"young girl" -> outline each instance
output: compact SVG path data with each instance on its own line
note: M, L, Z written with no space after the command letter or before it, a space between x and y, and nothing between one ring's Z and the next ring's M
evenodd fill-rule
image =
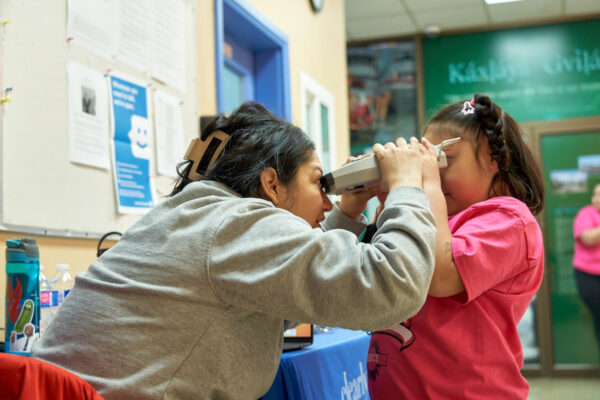
M540 169L531 152L524 142L517 123L487 96L479 94L472 99L450 105L437 114L426 127L423 151L428 153L423 179L426 192L430 197L437 224L435 272L425 305L414 317L389 330L373 332L368 357L369 390L372 399L527 399L528 383L520 373L523 357L517 326L542 281L544 257L541 231L534 217L543 207L544 188ZM449 166L438 171L433 145L458 137L462 138L444 148Z

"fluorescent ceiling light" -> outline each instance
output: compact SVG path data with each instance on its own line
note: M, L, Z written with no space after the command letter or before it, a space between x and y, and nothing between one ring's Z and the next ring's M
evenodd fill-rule
M523 1L521 0L486 0L484 1L488 4L497 4L510 2Z

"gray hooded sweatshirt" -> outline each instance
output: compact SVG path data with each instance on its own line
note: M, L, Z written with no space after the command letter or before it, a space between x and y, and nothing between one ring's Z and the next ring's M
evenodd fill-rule
M425 301L434 266L435 224L425 192L413 187L402 187L389 194L371 244L358 243L357 236L366 225L347 218L337 207L328 214L322 229L314 229L304 220L259 198L243 198L224 185L209 181L190 183L182 192L160 204L129 229L116 245L91 264L88 271L77 276L74 287L40 341L32 348L32 356L53 363L78 375L93 385L105 399L256 399L268 390L276 374L282 350L284 319L359 330L385 329L414 315Z

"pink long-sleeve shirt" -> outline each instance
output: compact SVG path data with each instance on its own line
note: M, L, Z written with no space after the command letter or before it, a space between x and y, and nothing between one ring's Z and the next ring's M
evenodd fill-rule
M600 226L600 211L590 204L580 210L575 218L573 228L575 244L573 264L575 268L584 272L595 275L600 275L600 244L588 246L581 242L581 236L584 231Z
M517 325L539 287L543 276L544 254L542 235L538 224L525 204L511 197L497 197L476 204L448 219L452 235L452 251L454 260L465 287L465 293L447 298L428 297L424 307L413 317L389 330L373 332L367 362L370 395L372 400L405 399L420 399L443 400L452 399L485 400L526 399L529 387L527 382L520 372L523 365L523 354L517 330Z

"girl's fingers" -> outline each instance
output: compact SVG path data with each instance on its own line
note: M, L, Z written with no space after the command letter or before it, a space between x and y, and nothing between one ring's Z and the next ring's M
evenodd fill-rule
M420 145L418 140L415 137L411 137L410 139L410 143L409 147L411 150L415 150L419 148Z
M423 136L422 141L422 142L427 151L435 155L436 154L436 150L434 146L425 138Z
M407 144L406 140L402 137L399 137L396 141L396 146L399 148L405 149L407 148Z
M384 147L386 148L384 149L392 149L396 147L397 146L393 144L395 143L387 142Z
M358 160L366 157L373 156L373 153L369 153L365 154L359 155L355 157L354 156L350 156L346 159L346 163L348 163L352 161Z

